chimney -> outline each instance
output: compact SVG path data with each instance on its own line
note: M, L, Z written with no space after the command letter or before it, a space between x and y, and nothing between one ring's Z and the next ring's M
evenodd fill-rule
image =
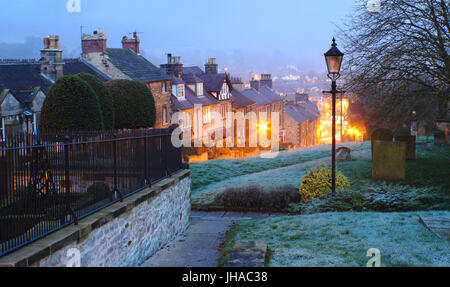
M272 81L271 74L261 74L260 85L260 87L264 87L264 86L272 89Z
M41 74L43 74L49 78L55 81L59 78L63 76L63 67L62 52L64 51L59 48L59 36L53 36L55 35L44 38L44 49L41 50L40 68Z
M251 89L252 88L256 90L259 91L260 85L260 81L257 75L255 75L250 82Z
M134 51L136 54L140 54L140 40L138 36L137 37L137 32L134 32L133 34L133 38L129 38L126 36L125 35L122 39L122 48L126 49L130 49Z
M167 64L164 64L160 65L161 68L166 70L166 74L176 77L180 79L182 78L183 70L183 65L181 62L181 57L177 56L173 56L169 52L168 57Z
M205 73L208 74L218 74L218 65L216 63L216 58L207 58L205 66Z
M83 34L82 37L82 52L83 56L84 56L91 53L104 53L106 52L107 44L107 40L106 36L103 32L102 28L99 28L98 31L93 31L93 35L89 35Z

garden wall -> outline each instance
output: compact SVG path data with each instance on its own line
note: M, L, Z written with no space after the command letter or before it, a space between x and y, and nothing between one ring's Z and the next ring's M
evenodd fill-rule
M81 267L96 266L138 266L188 227L191 207L190 202L190 170L182 170L163 180L153 186L124 199L123 202L119 202L97 212L81 220L78 225L70 225L14 252L0 258L0 266L39 266L43 267L64 266L70 261L77 262L73 252L78 250L80 255L80 263Z

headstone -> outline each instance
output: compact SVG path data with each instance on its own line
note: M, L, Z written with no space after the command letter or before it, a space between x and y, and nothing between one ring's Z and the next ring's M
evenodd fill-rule
M437 145L443 145L447 143L445 135L445 132L438 130L436 131L434 131L434 144Z
M336 160L339 161L350 161L351 159L351 153L350 148L346 147L341 147L337 149L336 154Z
M373 159L374 147L374 142L377 141L385 141L392 142L393 140L393 134L391 130L383 128L377 128L379 129L375 129L371 134L371 147L372 157Z
M379 141L375 141L373 145L372 175L372 178L376 179L393 180L405 180L406 142L395 142Z
M415 160L415 159L416 137L412 135L411 134L410 130L406 128L399 128L394 131L394 136L395 142L405 142L406 144L406 160Z

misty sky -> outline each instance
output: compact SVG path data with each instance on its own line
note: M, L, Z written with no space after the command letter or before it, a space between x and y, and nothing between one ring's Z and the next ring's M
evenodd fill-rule
M39 50L42 46L42 37L52 34L60 35L65 58L78 56L80 52L80 25L88 26L83 32L89 33L101 26L108 37L108 47L121 47L121 37L133 31L144 32L140 34L142 54L158 65L165 61L165 53L171 53L182 57L183 64L203 66L206 57L216 57L220 68L227 67L232 74L244 76L250 73L269 72L275 74L281 74L286 66L294 66L304 72L314 71L323 72L325 68L323 54L329 47L330 42L336 30L335 24L340 24L354 9L355 0L189 0L81 0L81 13L69 13L66 9L67 0L0 0L2 12L0 18L0 58L24 58L39 57Z

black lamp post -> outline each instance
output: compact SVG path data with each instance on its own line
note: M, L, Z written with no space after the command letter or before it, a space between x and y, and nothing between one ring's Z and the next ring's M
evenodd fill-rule
M344 93L337 90L336 80L340 77L340 73L341 65L343 58L344 54L338 49L333 37L333 42L330 50L324 54L327 66L328 72L328 76L332 82L332 87L331 91L327 91L323 93L332 93L332 196L334 196L336 192L335 190L336 184L336 93Z

